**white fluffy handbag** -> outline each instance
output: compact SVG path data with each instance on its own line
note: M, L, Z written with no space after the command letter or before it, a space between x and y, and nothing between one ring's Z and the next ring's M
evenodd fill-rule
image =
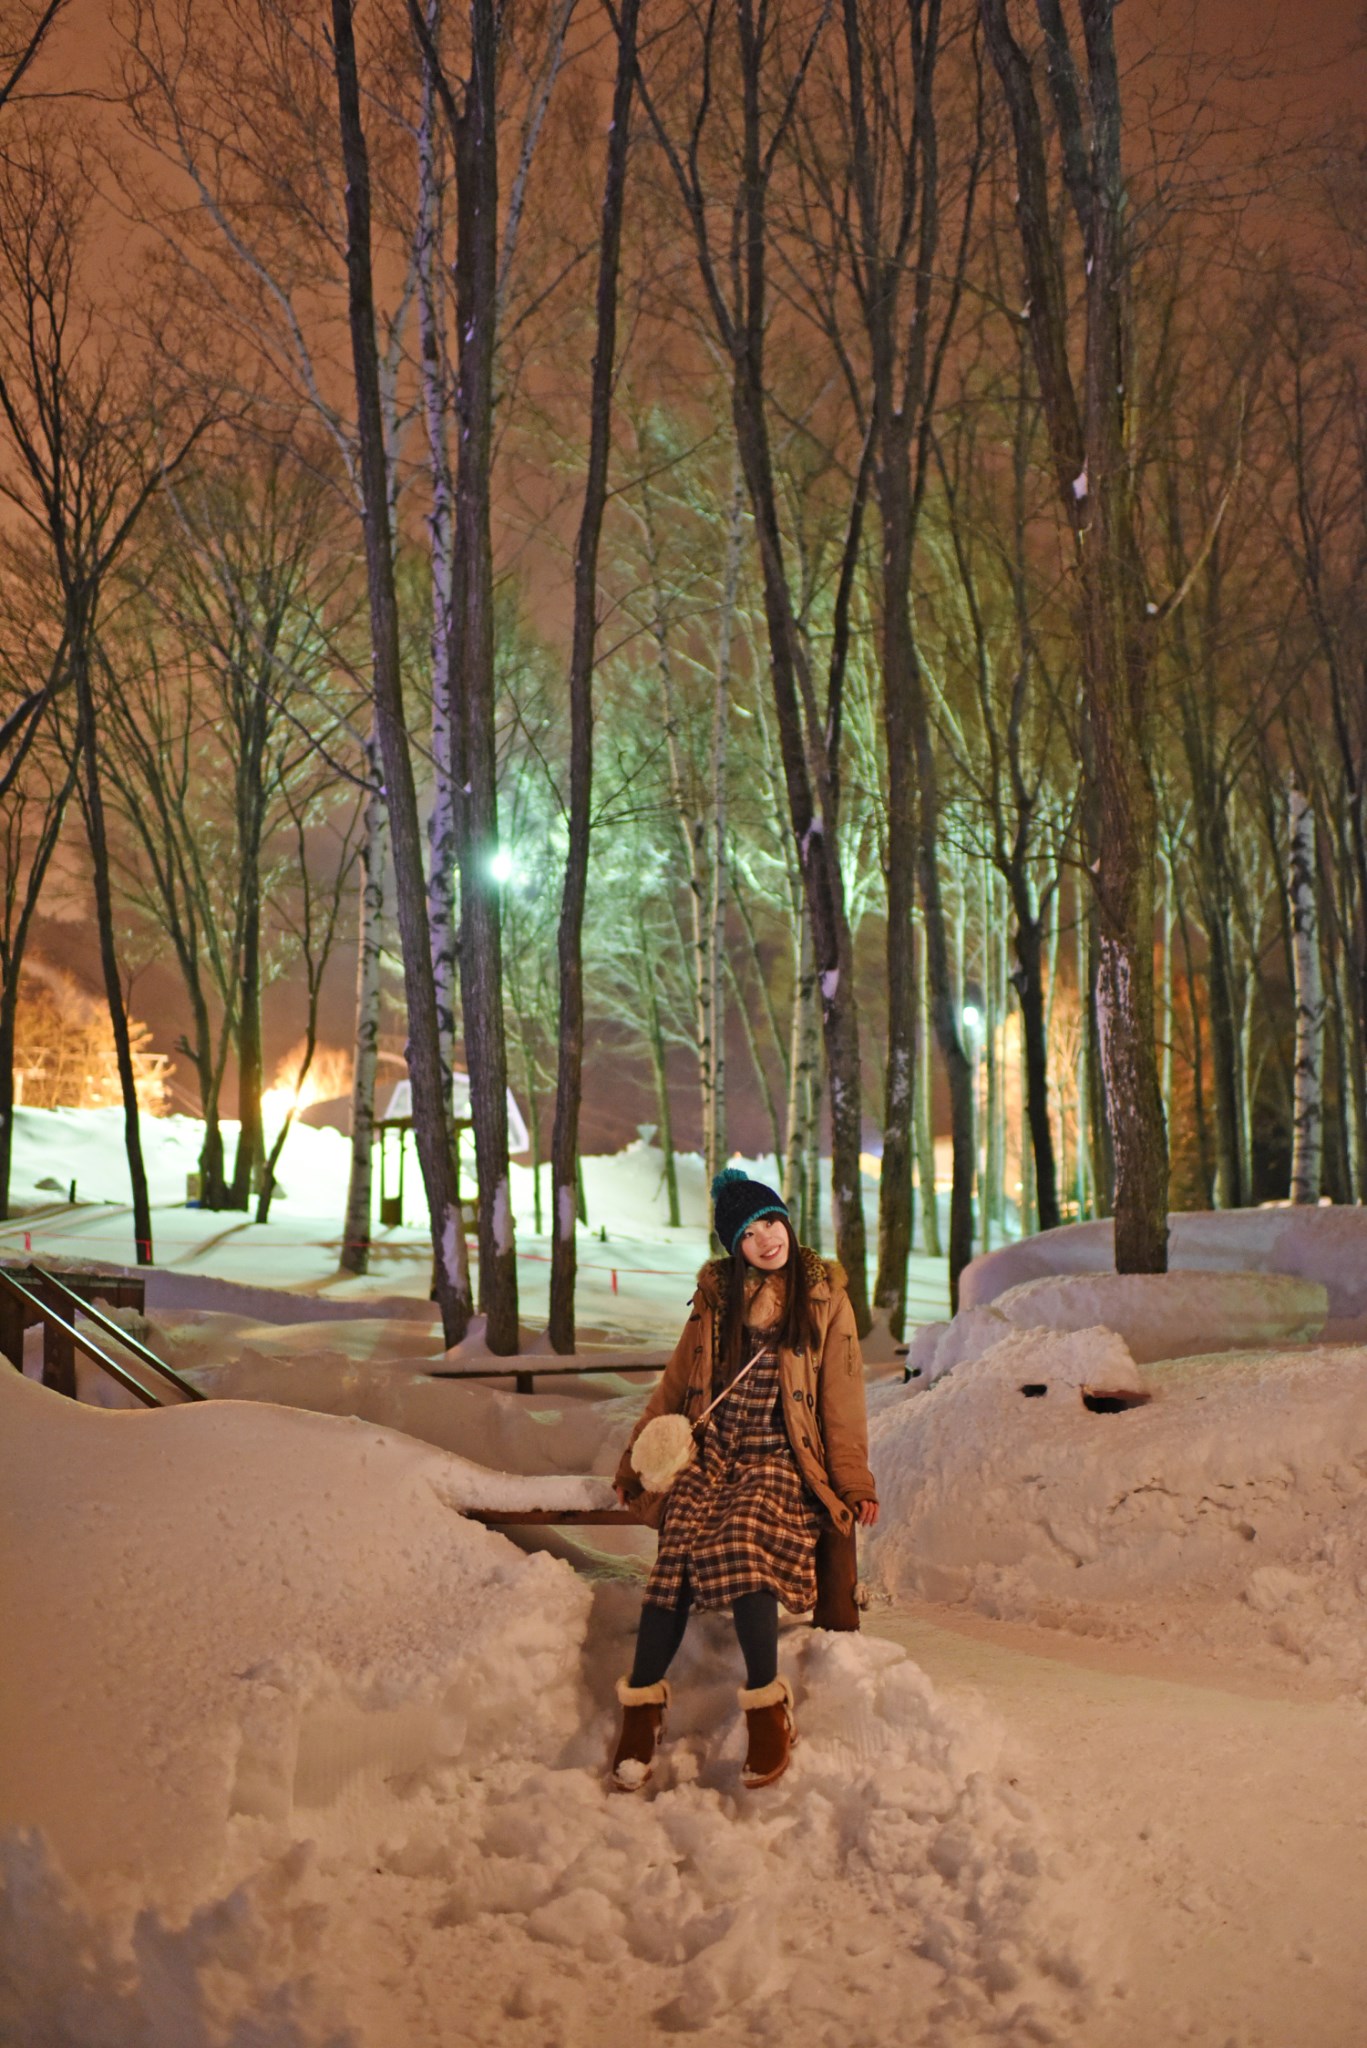
M641 1481L644 1492L659 1496L667 1493L684 1471L690 1468L697 1459L699 1435L712 1412L739 1384L742 1378L770 1352L767 1346L756 1353L693 1423L681 1413L661 1414L646 1424L631 1447L630 1462Z

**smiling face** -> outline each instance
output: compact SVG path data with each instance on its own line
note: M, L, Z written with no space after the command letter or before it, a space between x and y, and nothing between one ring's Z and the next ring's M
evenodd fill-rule
M761 1217L748 1226L741 1239L739 1248L748 1264L764 1272L774 1272L785 1266L788 1260L790 1239L788 1225L781 1216Z

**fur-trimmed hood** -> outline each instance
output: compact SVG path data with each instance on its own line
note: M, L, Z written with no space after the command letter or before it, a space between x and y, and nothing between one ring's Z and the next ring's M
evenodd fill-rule
M815 1302L828 1301L835 1290L847 1287L847 1273L838 1260L827 1260L803 1245L799 1250L805 1268L810 1297ZM729 1295L734 1262L729 1258L719 1258L704 1263L697 1276L696 1292L707 1306L719 1311L724 1307Z

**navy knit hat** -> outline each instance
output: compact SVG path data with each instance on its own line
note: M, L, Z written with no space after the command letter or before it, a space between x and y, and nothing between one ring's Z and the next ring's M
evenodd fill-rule
M771 1187L750 1178L739 1168L729 1167L716 1174L711 1185L716 1235L729 1253L734 1253L744 1231L757 1219L768 1216L788 1217L788 1210L780 1195Z

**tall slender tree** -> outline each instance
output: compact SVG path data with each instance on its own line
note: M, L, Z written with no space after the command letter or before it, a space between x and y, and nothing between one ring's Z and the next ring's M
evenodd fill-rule
M589 457L574 560L574 610L569 678L570 760L567 849L558 937L559 987L559 1048L552 1146L552 1257L549 1332L555 1350L573 1351L579 1132L584 1037L583 922L588 873L593 771L593 680L599 596L597 566L607 489L616 347L618 285L632 102L637 59L638 0L621 0L617 23L617 58L600 225L595 338L589 406Z
M1011 27L1007 0L979 0L985 40L1003 90L1013 132L1018 224L1027 288L1027 315L1057 488L1075 540L1092 802L1092 868L1098 924L1097 1014L1114 1169L1115 1259L1121 1272L1166 1269L1168 1161L1154 1031L1153 940L1156 803L1150 767L1152 680L1156 624L1165 608L1149 602L1136 531L1127 388L1132 359L1127 328L1132 264L1123 162L1120 75L1114 37L1114 0L1078 0L1086 69L1081 83L1060 0L1036 0L1054 125L1059 184L1080 240L1083 275L1082 387L1076 381L1062 209L1056 203L1036 70Z
M688 112L677 129L663 115L663 95L643 80L642 98L684 209L710 322L727 364L733 433L754 519L782 768L812 937L828 1073L836 1250L847 1271L851 1302L861 1331L869 1327L861 1164L863 1103L854 956L839 849L839 770L844 655L869 465L861 462L851 505L831 639L832 654L825 705L818 703L812 667L799 623L785 552L780 497L769 419L770 393L766 347L769 328L770 189L828 16L825 8L803 8L783 17L759 0L736 0L733 43L726 43L716 5L698 14L696 46L676 43L670 55L689 75L670 81L671 108L683 100ZM739 115L736 133L719 146L711 128L723 84ZM729 193L712 183L732 161L736 166ZM727 241L718 245L718 215L728 220Z
M371 631L375 721L385 780L407 1003L414 1131L432 1226L434 1289L447 1342L454 1345L465 1334L472 1307L462 1254L463 1230L451 1133L451 1112L443 1081L417 802L404 713L391 524L391 497L376 336L372 266L369 168L351 0L333 0L332 17L340 144L346 173L348 303L354 374Z

